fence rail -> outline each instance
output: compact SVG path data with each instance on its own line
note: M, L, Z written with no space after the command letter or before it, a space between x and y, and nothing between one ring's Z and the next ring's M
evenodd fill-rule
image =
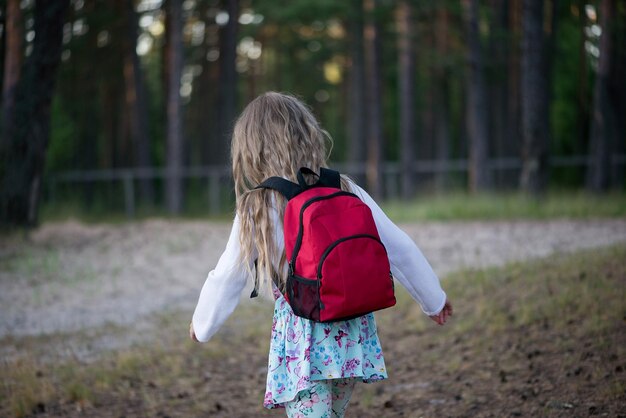
M53 200L58 184L69 183L90 183L118 181L123 185L126 216L130 218L134 217L136 205L135 180L148 180L165 179L176 176L185 179L207 179L209 209L212 214L218 213L221 207L222 192L220 184L230 178L231 174L229 165L212 165L180 168L176 173L171 173L165 168L126 168L95 170L74 170L49 174L45 180ZM412 168L415 174L466 173L469 165L467 159L455 159L453 160L416 160ZM394 198L398 196L398 179L402 169L398 162L384 162L381 169L386 190L389 196ZM588 156L557 156L550 158L549 163L550 167L586 167L592 163ZM523 166L520 158L497 158L488 161L488 168L493 171L519 170ZM335 163L331 166L352 176L365 176L366 168L365 163ZM611 166L626 166L626 155L612 155Z

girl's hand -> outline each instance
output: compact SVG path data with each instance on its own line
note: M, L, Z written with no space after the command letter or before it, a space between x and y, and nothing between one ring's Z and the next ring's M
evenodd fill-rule
M446 301L443 308L442 309L439 313L435 315L431 315L430 318L438 324L443 326L446 322L449 316L452 316L453 313L453 309L451 304L446 298Z
M196 342L198 342L198 340L195 334L195 332L193 328L193 323L190 323L189 329L189 333L190 339Z

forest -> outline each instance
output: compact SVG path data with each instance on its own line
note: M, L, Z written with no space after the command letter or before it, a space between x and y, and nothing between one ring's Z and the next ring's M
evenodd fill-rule
M264 408L269 352L284 298L249 297L255 290L253 275L220 263L236 265L237 242L229 141L236 117L252 99L267 91L285 92L303 99L333 139L328 165L348 175L374 197L394 232L379 235L392 260L409 265L416 284L435 274L455 312L443 328L433 322L412 290L395 281L396 307L377 311L374 333L379 335L389 378L373 384L357 383L346 417L626 417L626 7L623 0L0 0L0 417L279 417L286 412ZM240 294L224 288L209 292L229 302L217 310L224 323L207 344L197 344L188 333L199 296L215 282L242 285ZM351 351L366 345L341 330L324 336ZM287 326L281 338L314 346L313 340ZM301 360L286 349L285 367L310 368L306 353Z
M229 133L240 110L255 96L269 90L288 92L305 100L334 140L330 164L353 176L377 198L408 199L433 191L462 190L477 194L513 190L540 198L551 189L584 189L594 193L624 189L626 157L626 2L615 0L345 0L136 0L5 0L0 3L0 79L2 91L0 138L0 224L36 226L42 207L69 204L89 210L114 211L158 210L177 215L194 208L215 213L232 204L229 164Z

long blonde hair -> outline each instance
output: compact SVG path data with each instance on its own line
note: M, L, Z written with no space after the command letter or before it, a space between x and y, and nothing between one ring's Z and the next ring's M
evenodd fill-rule
M284 288L286 262L284 250L280 251L276 241L271 208L274 207L278 212L281 223L287 201L277 192L264 189L254 189L265 179L272 176L280 176L296 183L299 167L307 167L318 173L321 167L326 167L326 161L328 156L327 145L332 145L332 140L329 134L321 128L318 122L306 105L291 95L274 92L268 92L259 96L248 104L236 122L233 133L231 146L232 166L236 198L236 210L240 220L240 261L250 269L255 248L258 254L257 263L257 275L260 289L271 290L272 277L277 278L279 287ZM342 181L342 188L347 189L347 183L345 177Z

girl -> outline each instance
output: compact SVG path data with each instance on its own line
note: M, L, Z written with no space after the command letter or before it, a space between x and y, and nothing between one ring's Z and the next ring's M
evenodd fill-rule
M371 382L388 378L373 313L347 321L318 323L296 316L279 290L283 288L287 271L282 230L282 223L286 200L275 191L254 188L270 176L280 176L294 182L300 167L307 167L316 172L327 163L326 141L330 139L306 106L293 96L273 92L268 92L256 98L244 110L235 124L232 140L232 161L236 195L236 215L226 248L214 270L210 272L202 289L190 328L190 338L204 343L211 338L236 307L248 279L252 277L255 263L260 288L273 293L275 304L264 406L268 408L286 407L288 417L343 417L356 381ZM392 223L367 193L348 178L342 177L342 188L358 195L371 209L381 239L386 247L394 276L421 306L424 312L441 326L453 311L437 277L420 251L408 236Z

